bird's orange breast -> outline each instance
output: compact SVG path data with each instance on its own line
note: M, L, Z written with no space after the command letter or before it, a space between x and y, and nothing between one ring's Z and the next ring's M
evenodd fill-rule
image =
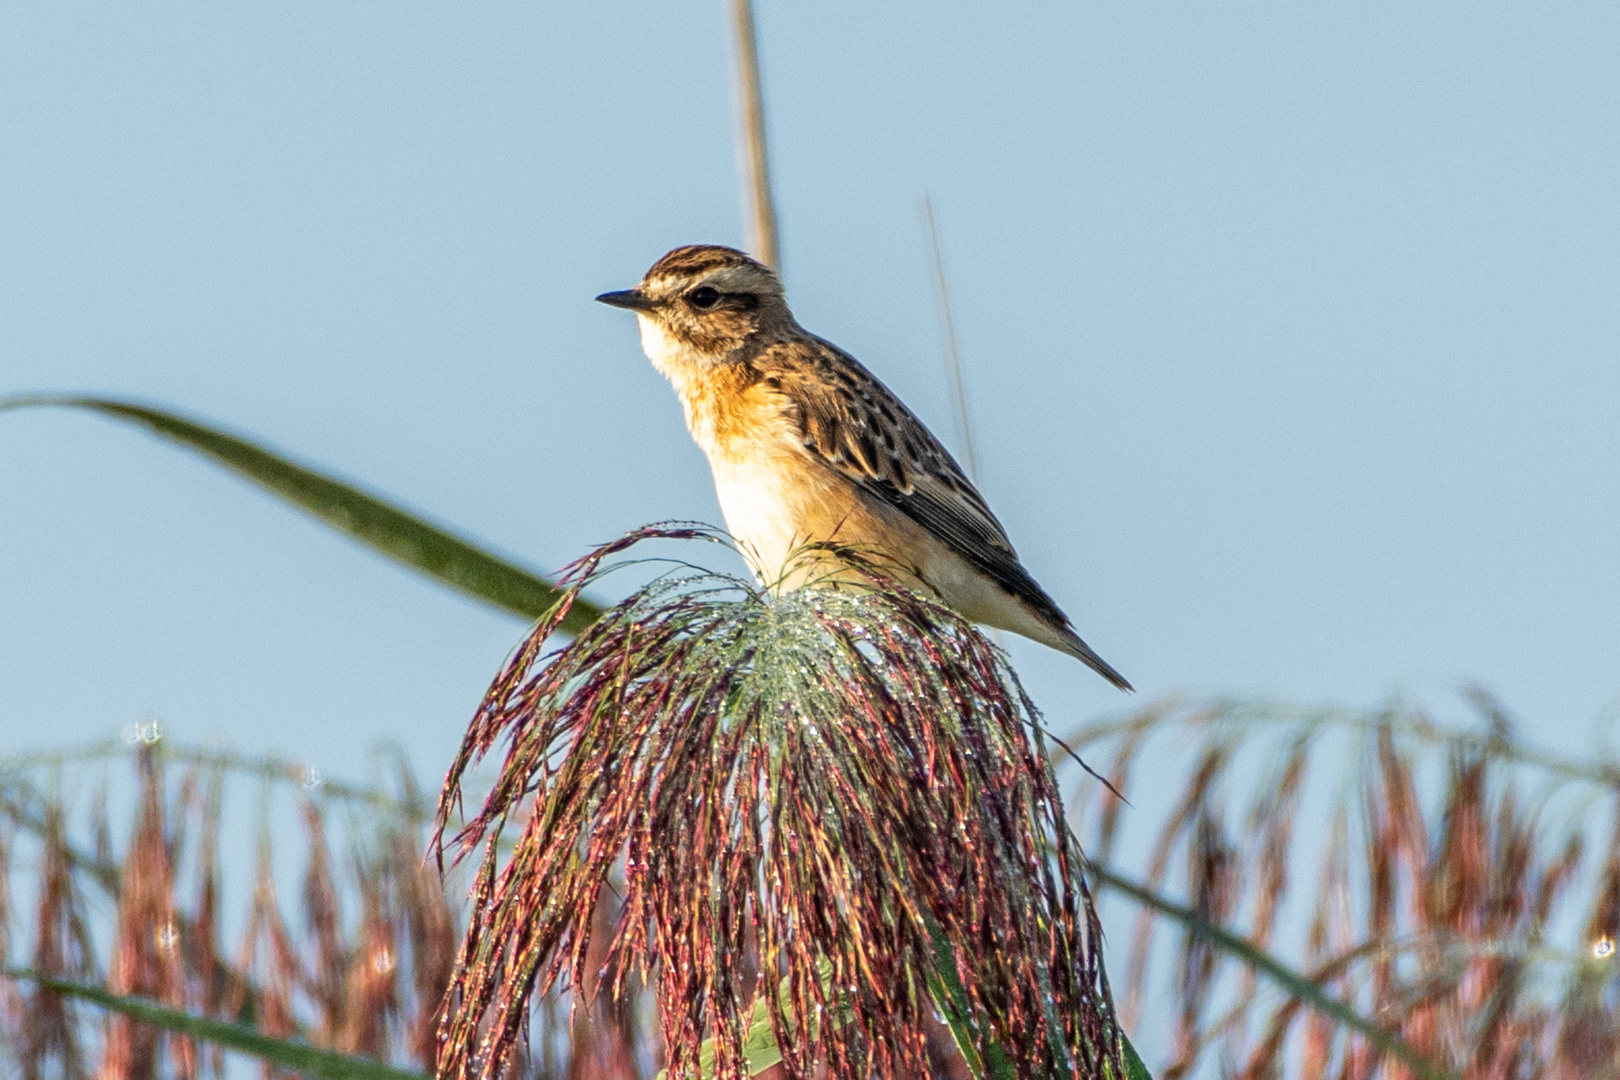
M689 430L711 460L754 456L791 434L786 405L780 394L759 381L747 366L739 364L725 366L674 380L683 405Z
M883 509L870 504L848 479L826 466L805 449L791 403L781 392L758 380L742 364L733 369L713 370L700 379L676 380L691 433L709 459L719 502L731 534L763 583L777 584L790 557L807 543L824 542L873 547L893 553L893 527Z

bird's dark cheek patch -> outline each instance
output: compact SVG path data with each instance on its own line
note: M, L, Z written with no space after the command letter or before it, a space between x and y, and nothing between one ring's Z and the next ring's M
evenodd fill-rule
M694 348L704 353L715 355L729 353L746 339L748 332L747 321L729 317L729 313L715 313L704 319L694 320L694 324L683 328L683 332Z

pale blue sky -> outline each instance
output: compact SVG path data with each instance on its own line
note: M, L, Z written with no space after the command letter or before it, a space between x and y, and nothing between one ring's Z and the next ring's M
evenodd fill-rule
M1460 683L1481 679L1524 715L1531 738L1581 751L1620 689L1620 7L1592 5L1175 5L791 4L760 0L758 16L789 296L805 325L851 350L952 439L916 201L933 191L953 287L987 495L1035 573L1143 695L1214 692L1362 704L1399 692L1444 703ZM209 417L368 484L548 569L639 523L673 517L719 520L706 467L623 314L591 303L680 242L741 242L724 5L711 1L609 5L8 4L0 15L0 392L65 389L140 396ZM522 627L364 553L223 474L141 434L84 415L0 414L0 725L6 750L94 738L151 713L178 736L302 754L330 772L354 771L374 739L402 740L424 774L440 772L479 695ZM1014 657L1056 724L1132 705L1072 660L1017 642Z

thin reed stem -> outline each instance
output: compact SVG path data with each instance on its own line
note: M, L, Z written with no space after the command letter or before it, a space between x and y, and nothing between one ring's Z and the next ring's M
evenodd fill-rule
M751 0L732 0L731 9L736 65L736 91L738 96L739 158L744 177L744 211L750 250L759 261L776 270L780 270L777 222L769 167L764 110L756 31Z
M963 366L946 271L931 194L925 190L921 198L921 216L930 258L930 265L949 395L957 434L969 478L976 486L980 485L979 463L974 440Z

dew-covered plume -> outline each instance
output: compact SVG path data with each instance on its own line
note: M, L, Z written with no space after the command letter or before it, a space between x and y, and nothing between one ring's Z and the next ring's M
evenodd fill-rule
M497 1075L520 1047L532 997L563 987L616 995L646 984L654 991L670 1077L694 1075L702 1040L713 1037L718 1078L745 1075L741 1044L755 1000L764 999L788 1076L928 1076L927 1036L940 1002L976 1072L1023 1076L1101 1076L1120 1049L1078 847L1067 827L1033 708L999 651L955 614L892 585L879 569L843 552L864 570L865 585L818 583L775 598L739 579L680 566L639 590L569 644L547 651L568 600L538 626L494 684L472 724L441 796L441 828L457 813L469 768L499 747L499 770L481 807L451 842L457 858L482 851L470 924L447 999L439 1072L456 1078ZM595 551L567 575L568 597L593 584L637 542L714 537L701 529L647 529ZM623 895L607 926L597 916L606 889Z

